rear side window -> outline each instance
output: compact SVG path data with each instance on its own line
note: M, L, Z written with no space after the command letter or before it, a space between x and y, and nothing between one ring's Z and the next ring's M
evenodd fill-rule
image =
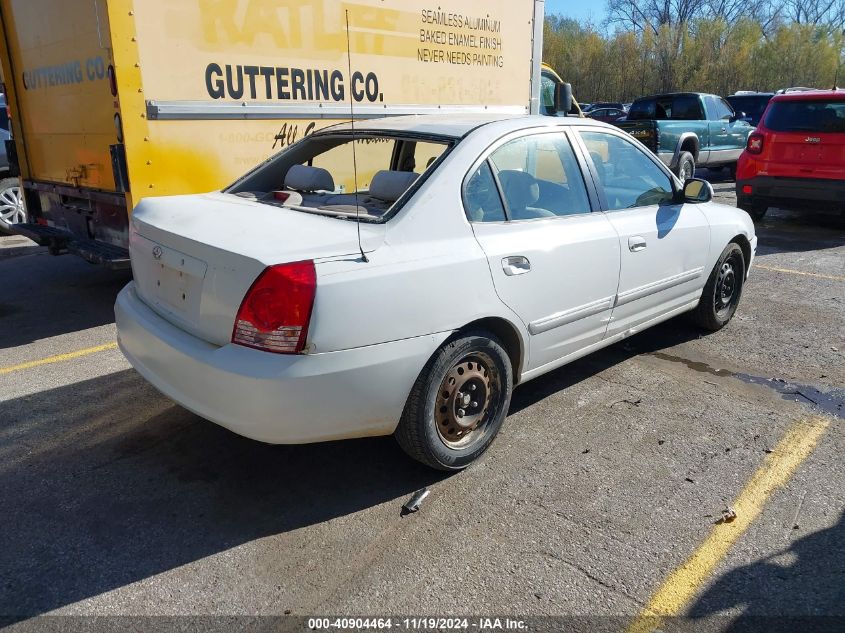
M627 116L628 120L642 120L646 119L665 120L704 120L704 115L699 97L695 95L667 95L659 97L639 100L633 104Z
M464 193L464 205L468 219L472 222L500 222L506 219L504 209L489 165L486 160L478 168L472 176L466 182Z
M529 219L589 213L591 209L583 177L572 148L564 133L545 133L527 136L510 141L493 152L489 160L501 187L511 220Z
M845 101L813 100L815 101L778 101L772 102L764 118L764 126L772 131L793 132L839 133L845 132Z

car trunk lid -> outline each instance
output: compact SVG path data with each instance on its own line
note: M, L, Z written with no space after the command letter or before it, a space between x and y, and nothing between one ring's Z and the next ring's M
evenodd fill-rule
M243 199L232 194L210 194L144 200L133 214L130 233L130 252L136 290L143 301L164 318L180 328L214 344L223 345L230 341L237 311L251 284L266 267L274 264L305 260L321 260L360 254L356 225L354 221L296 211ZM384 225L361 223L361 248L370 253L382 243Z

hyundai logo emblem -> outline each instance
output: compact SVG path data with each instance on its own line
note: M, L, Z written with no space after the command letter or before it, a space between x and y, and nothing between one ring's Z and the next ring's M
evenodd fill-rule
M158 260L162 258L163 252L162 248L157 245L153 248L152 252L154 259Z

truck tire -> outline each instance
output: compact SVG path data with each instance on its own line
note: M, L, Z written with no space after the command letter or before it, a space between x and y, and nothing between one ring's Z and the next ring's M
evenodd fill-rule
M21 223L27 220L26 213L23 202L22 191L20 182L18 178L4 178L0 180L0 231L7 232L9 225Z
M745 277L746 264L742 250L738 244L731 242L725 248L711 272L700 299L698 305L691 314L692 321L703 329L714 332L725 326L732 318L740 301Z
M695 161L691 153L684 151L682 151L679 156L678 162L675 171L676 174L683 184L686 180L694 176L695 168Z
M394 436L401 447L412 458L438 470L455 471L465 468L488 448L497 434L507 414L512 393L513 377L510 359L503 346L493 334L485 331L473 331L460 334L445 343L431 358L421 372L412 389Z

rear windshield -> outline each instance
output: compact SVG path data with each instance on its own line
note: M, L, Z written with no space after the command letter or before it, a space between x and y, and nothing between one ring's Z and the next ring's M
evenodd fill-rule
M645 120L649 119L664 120L704 120L704 115L699 97L695 95L668 95L666 96L652 97L638 100L633 103L627 116L628 120Z
M376 222L387 219L394 204L424 174L430 170L451 144L449 140L426 136L397 135L340 132L333 134L314 134L293 145L254 170L224 192L272 205L303 212Z
M773 131L790 132L799 132L838 133L845 132L845 101L812 100L814 101L776 101L772 103L765 117L764 122L765 127Z
M763 113L768 103L771 99L771 95L763 95L761 96L731 96L727 97L727 101L731 104L735 112L745 112L748 117L760 117Z

